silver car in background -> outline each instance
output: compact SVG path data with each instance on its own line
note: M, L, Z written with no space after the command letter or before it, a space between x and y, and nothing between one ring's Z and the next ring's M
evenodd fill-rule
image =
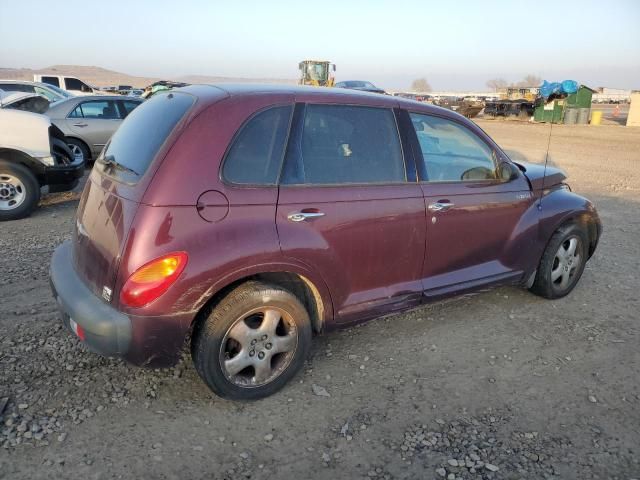
M107 142L115 132L126 116L144 101L142 99L118 95L101 95L76 97L51 104L46 114L51 120L64 134L76 160L81 158L86 162L96 159Z
M0 90L7 92L18 92L33 93L45 97L50 103L74 97L74 95L53 85L51 85L44 83L19 80L0 80Z

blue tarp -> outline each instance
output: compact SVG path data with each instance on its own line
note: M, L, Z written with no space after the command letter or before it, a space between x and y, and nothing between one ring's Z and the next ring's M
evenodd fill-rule
M576 93L579 87L579 85L576 81L572 80L566 80L562 82L549 82L544 80L540 88L539 92L542 97L547 98L554 94L569 94Z

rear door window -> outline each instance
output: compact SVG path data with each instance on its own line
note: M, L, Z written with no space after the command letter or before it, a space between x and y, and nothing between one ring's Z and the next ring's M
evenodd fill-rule
M42 83L45 83L53 85L57 87L60 87L60 85L58 77L50 76L43 76L42 79Z
M112 156L113 160L135 172L134 177L139 177L146 171L166 139L179 122L194 103L194 96L179 92L163 92L155 95L131 112L113 136L103 151L104 156ZM110 169L115 174L118 170Z
M67 90L73 91L86 92L91 92L94 90L79 79L71 77L65 77L65 82Z
M236 184L275 185L279 174L288 133L291 114L293 107L289 105L269 108L253 116L242 128L236 136L228 153L223 166L223 179Z
M120 102L122 118L126 118L135 108L139 106L141 102L131 101L126 100L128 101L122 101Z
M121 118L116 107L115 101L105 100L99 101L89 101L80 103L71 113L69 116L73 118L100 119L110 120Z
M394 114L392 109L344 105L306 105L305 114L299 152L287 158L287 165L282 183L289 184L380 184L405 182L406 176L400 140Z
M82 108L79 104L74 110L72 110L68 116L68 118L83 118Z

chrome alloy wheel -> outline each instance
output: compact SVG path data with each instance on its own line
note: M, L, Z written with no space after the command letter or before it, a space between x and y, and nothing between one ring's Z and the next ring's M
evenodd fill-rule
M84 161L85 160L83 151L82 150L79 145L69 143L67 145L71 151L74 159L74 161L78 161L80 159Z
M570 236L559 247L555 255L551 272L551 279L554 286L563 290L567 288L570 284L575 275L579 271L582 261L581 254L582 250L581 245L581 240L576 236Z
M235 385L242 387L256 387L269 383L279 376L288 366L293 358L298 344L298 334L295 322L290 314L279 308L270 306L251 310L235 321L228 330L221 344L219 358L220 364L226 378Z
M26 197L26 188L20 179L10 174L0 173L0 210L12 210L21 206Z

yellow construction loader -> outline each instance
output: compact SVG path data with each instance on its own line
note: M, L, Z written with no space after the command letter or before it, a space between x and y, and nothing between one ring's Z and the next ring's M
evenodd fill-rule
M336 66L328 61L304 60L299 63L300 77L298 84L305 85L331 87L334 85L335 78L330 75L330 71L335 72Z

